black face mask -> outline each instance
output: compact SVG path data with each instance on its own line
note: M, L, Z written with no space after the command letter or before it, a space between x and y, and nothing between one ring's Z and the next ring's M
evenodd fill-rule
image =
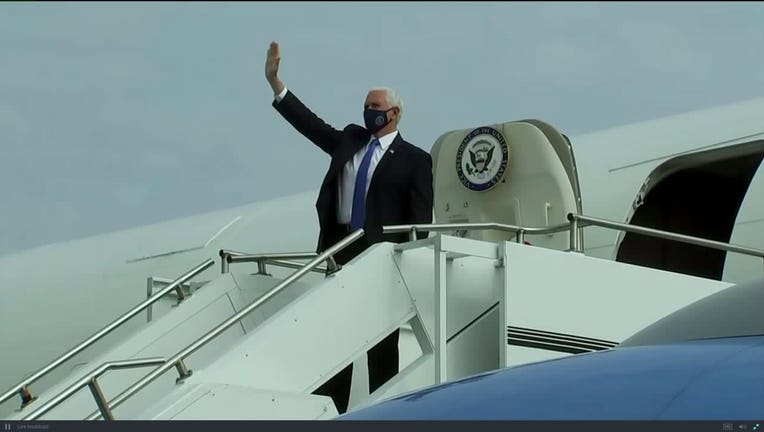
M386 113L394 108L386 110L377 110L366 108L364 111L364 119L366 128L373 134L386 126L390 121L387 117Z

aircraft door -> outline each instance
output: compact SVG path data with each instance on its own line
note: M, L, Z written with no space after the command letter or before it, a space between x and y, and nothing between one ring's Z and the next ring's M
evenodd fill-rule
M435 219L437 223L492 222L529 227L544 227L567 223L567 214L582 212L582 201L573 151L569 141L551 125L538 120L518 121L446 132L438 138L432 148L434 167ZM568 249L568 232L555 234L527 236L526 240L533 245L558 249ZM498 231L451 232L457 236L488 241L515 240L514 234Z

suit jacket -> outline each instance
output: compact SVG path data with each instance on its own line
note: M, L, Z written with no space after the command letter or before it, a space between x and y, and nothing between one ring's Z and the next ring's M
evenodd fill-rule
M370 243L386 241L400 243L408 240L408 234L382 234L382 226L400 224L428 224L432 222L433 188L432 160L430 154L404 140L399 133L374 169L366 199L365 238ZM338 130L327 124L303 104L292 92L288 91L280 102L273 101L273 106L293 127L331 157L330 164L322 183L316 205L320 227L318 251L323 251L347 235L337 223L338 183L345 164L368 142L372 134L364 127L354 124L347 125L343 130ZM419 238L427 237L427 232L418 232Z

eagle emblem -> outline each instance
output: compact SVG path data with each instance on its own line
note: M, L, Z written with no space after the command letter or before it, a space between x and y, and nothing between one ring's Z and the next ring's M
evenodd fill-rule
M480 141L473 146L474 152L472 149L468 150L472 167L471 166L473 172L479 174L485 172L490 165L495 147L486 141Z
M457 173L462 183L469 189L479 191L490 189L504 177L509 157L509 148L506 139L497 129L490 127L480 127L467 134L458 148L456 162Z

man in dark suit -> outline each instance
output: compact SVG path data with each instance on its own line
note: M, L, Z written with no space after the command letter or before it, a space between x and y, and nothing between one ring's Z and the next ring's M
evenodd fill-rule
M382 227L386 225L431 223L433 200L432 159L428 153L404 140L398 131L402 110L402 101L395 91L385 88L370 90L364 104L364 127L352 123L341 130L333 128L308 109L284 84L278 76L280 53L278 44L274 41L269 48L266 63L266 77L274 93L273 107L298 131L332 158L322 184L316 204L320 228L317 251L322 252L359 227L365 230L365 236L334 256L338 264L345 264L373 244L386 241L400 243L408 240L407 233L382 235ZM369 391L373 392L398 372L398 329L368 351ZM313 393L332 396L339 413L345 413L348 404L352 371L352 363ZM427 233L418 233L419 238L427 237Z

